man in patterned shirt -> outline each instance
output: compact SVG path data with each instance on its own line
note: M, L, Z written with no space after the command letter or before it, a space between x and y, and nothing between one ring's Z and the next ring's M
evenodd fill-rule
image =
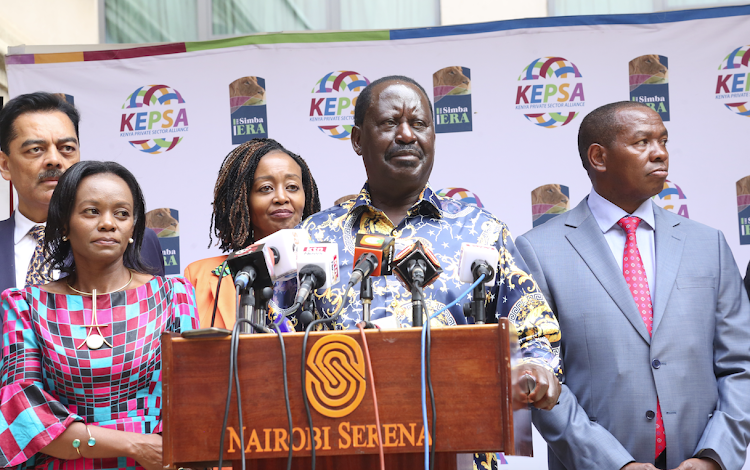
M424 289L426 311L432 313L456 299L469 285L459 282L458 267L460 249L463 242L495 246L499 251L496 285L488 290L488 318L509 317L518 330L522 355L522 369L535 377L538 385L532 393L513 398L542 409L550 409L556 404L560 389L561 364L554 350L560 339L558 324L538 288L527 272L526 265L514 246L507 226L485 210L459 201L438 196L427 183L433 166L435 135L431 103L423 88L412 79L400 76L390 76L374 81L362 91L357 101L351 139L355 152L363 158L368 180L357 197L309 217L302 224L314 242L336 242L339 246L341 279L348 280L354 264L354 241L357 233L377 233L414 241L419 240L436 254L444 271L437 281ZM372 320L394 315L401 326L411 327L411 295L393 275L372 277L374 296L371 309ZM346 282L341 282L331 288L316 293L316 307L319 313L330 316L343 299ZM363 315L358 288L355 286L336 324L336 328L353 328ZM433 320L445 325L467 324L462 307L459 303Z

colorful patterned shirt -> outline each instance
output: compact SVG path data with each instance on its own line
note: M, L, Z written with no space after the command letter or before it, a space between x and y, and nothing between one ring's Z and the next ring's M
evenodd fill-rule
M449 198L439 196L427 185L416 203L409 209L405 218L395 227L386 214L372 205L367 183L356 198L310 216L302 224L314 243L335 242L339 247L341 281L330 289L316 291L316 306L319 313L330 317L342 301L345 287L353 269L355 237L359 233L375 233L389 235L408 243L419 240L435 253L444 271L437 281L424 289L424 299L427 311L435 312L452 301L470 286L459 281L458 269L461 244L465 242L495 246L499 252L495 286L487 288L487 321L501 317L508 317L517 329L523 362L532 362L548 368L561 378L562 368L558 355L560 336L559 325L538 287L529 274L526 265L514 244L507 226L484 209ZM411 293L393 276L372 277L374 297L371 308L372 320L394 315L402 326L410 327L412 322ZM335 327L341 329L353 328L361 320L363 307L359 297L359 286L354 287ZM460 303L433 319L433 324L452 325L468 323Z
M199 327L192 286L182 278L155 278L138 288L97 296L97 322L107 326L100 328L105 340L112 345L90 350L85 342L92 319L92 296L53 294L34 287L7 290L2 293L3 333L2 387L0 393L0 467L63 469L133 469L142 468L130 458L60 460L38 452L64 432L70 424L77 421L112 429L147 434L161 431L161 353L160 336L163 331L181 332Z

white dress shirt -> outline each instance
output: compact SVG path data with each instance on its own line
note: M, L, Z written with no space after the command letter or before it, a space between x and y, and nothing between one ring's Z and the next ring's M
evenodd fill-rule
M646 201L634 212L630 214L601 196L592 188L587 201L590 210L600 228L621 271L623 267L623 257L626 241L625 231L616 223L622 218L628 216L634 216L642 219L636 231L637 243L647 278L652 302L654 302L655 271L655 244L654 240L655 224L653 205L650 199Z

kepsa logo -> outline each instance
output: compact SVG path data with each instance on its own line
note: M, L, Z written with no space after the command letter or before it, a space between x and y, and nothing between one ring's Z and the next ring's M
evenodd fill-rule
M566 125L575 119L585 104L584 89L581 74L575 64L561 57L542 57L534 60L524 69L518 79L522 84L517 87L515 103L515 108L522 111L525 117L536 125L547 128L554 128Z
M439 196L446 197L461 201L468 204L472 204L480 208L484 207L478 196L474 193L464 188L456 187L447 187L436 191Z
M312 91L314 95L311 101L309 117L324 134L339 140L349 140L354 121L354 109L358 95L370 82L366 77L353 71L335 71L327 74L318 81ZM330 96L319 96L325 94Z
M748 109L748 98L750 95L750 83L748 69L748 63L750 60L750 45L738 47L725 57L719 68L715 92L715 99L720 101L723 104L731 111L742 116L750 116L750 109Z
M128 96L122 107L124 111L121 116L120 131L120 136L127 139L132 146L143 152L151 154L158 154L171 150L181 142L188 129L188 119L185 101L177 90L164 85L146 85L138 88Z
M683 191L679 186L666 179L662 191L651 198L659 207L687 218L689 218L687 199Z

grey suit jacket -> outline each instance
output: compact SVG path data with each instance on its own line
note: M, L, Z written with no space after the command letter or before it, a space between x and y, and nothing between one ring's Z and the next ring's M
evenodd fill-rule
M750 306L737 265L721 232L654 206L656 265L652 337L648 333L619 267L584 198L578 206L517 238L516 244L559 321L562 335L561 352L565 376L559 404L552 411L533 411L533 422L549 445L549 469L618 469L630 461L654 463L655 418L658 391L667 441L667 468L674 468L700 451L716 452L725 469L741 469L750 436Z

